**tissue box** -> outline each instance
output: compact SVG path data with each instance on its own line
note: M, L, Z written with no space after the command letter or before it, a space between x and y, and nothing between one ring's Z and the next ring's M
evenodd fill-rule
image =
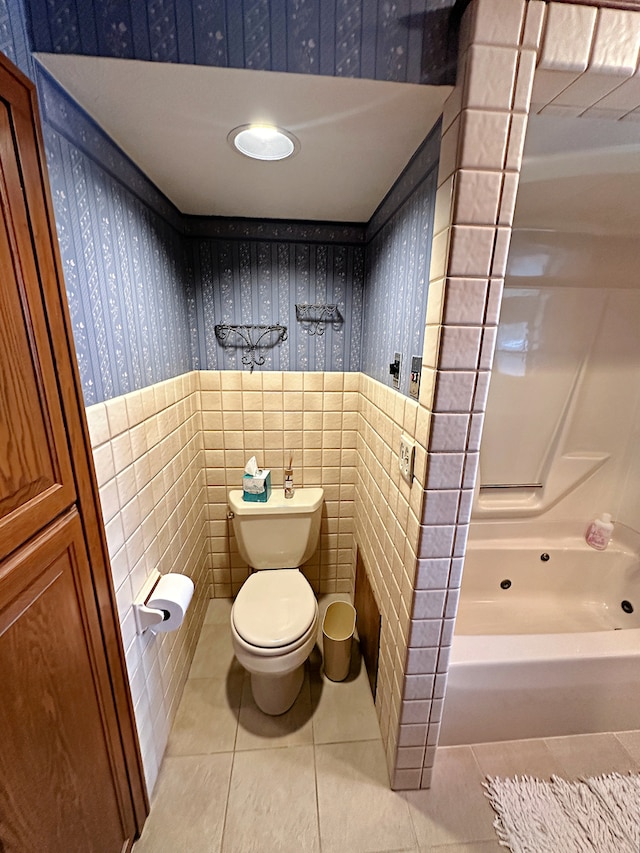
M262 469L255 475L243 474L243 500L251 502L267 502L271 495L272 488L271 485L271 474L269 469Z

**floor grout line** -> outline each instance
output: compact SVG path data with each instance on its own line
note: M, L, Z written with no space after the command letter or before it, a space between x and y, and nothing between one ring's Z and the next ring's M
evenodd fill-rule
M232 753L231 766L227 788L227 792L222 823L222 830L220 838L220 844L219 853L223 853L225 842L226 824L229 804L231 787L235 762L235 751Z
M320 809L319 804L318 783L317 762L316 753L316 748L315 744L312 744L313 753L314 771L315 794L317 827L318 833L318 846L320 853L322 850L322 841L320 819Z

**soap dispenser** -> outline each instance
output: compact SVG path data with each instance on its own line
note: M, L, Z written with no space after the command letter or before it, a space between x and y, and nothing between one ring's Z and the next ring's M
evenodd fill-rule
M597 550L605 550L611 539L614 527L611 514L607 513L603 513L600 517L593 520L589 526L585 537L588 545Z

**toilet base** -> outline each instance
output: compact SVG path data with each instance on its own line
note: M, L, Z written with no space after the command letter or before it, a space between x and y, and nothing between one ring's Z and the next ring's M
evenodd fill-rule
M300 691L304 678L304 663L290 672L282 675L251 673L251 687L254 700L259 709L266 714L274 716L283 714L292 707Z

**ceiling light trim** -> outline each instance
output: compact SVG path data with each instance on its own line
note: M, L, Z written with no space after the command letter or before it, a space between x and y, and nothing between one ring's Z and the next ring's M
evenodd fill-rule
M229 143L236 152L251 159L267 162L276 162L291 158L297 154L301 147L300 142L295 135L286 129L264 123L253 123L242 125L235 128L228 134L227 139Z

